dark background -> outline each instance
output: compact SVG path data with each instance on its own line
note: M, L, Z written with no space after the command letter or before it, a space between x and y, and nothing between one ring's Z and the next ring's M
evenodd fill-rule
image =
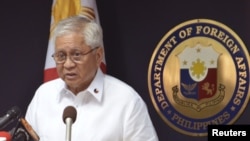
M106 57L107 73L117 77L122 80L128 83L136 89L146 102L151 116L159 137L160 141L178 141L182 140L187 141L206 141L207 137L195 137L184 135L175 131L164 122L157 113L154 108L149 95L147 83L147 74L149 62L152 54L158 43L165 34L175 26L187 20L201 18L213 19L223 23L235 31L243 41L249 50L250 40L250 1L246 0L220 0L190 0L188 1L168 0L97 0L100 21L104 32L104 42ZM0 66L0 73L1 77L0 82L0 116L5 114L6 111L15 105L21 108L24 114L27 107L35 91L43 81L43 73L47 48L50 24L52 0L12 0L14 1L3 0L0 4ZM250 117L250 107L248 103L247 108L241 116L236 122L236 124L250 124L249 115Z

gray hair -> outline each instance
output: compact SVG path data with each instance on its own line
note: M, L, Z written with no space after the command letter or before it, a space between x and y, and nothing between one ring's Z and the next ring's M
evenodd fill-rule
M101 47L103 43L103 37L102 30L99 24L98 24L92 20L87 19L86 17L78 16L74 16L67 18L60 21L55 28L53 34L52 41L55 42L55 39L58 37L72 33L80 33L83 37L84 40L86 44L92 48L99 47Z

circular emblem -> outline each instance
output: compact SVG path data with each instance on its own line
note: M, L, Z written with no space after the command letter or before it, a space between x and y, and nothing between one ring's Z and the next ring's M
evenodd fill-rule
M155 49L151 58L148 70L148 87L152 102L156 110L165 123L175 130L186 135L197 136L207 136L207 125L233 124L243 112L249 100L249 54L243 42L232 29L221 23L210 19L195 19L181 23L169 31L160 41Z

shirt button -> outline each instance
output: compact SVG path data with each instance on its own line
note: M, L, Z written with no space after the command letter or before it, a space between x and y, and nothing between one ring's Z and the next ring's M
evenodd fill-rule
M94 91L94 93L97 93L95 94L99 93L99 90L95 88Z

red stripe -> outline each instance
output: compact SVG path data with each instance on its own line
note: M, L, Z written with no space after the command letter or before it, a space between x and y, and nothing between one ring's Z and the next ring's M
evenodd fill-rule
M58 76L56 68L52 68L44 70L44 82L45 82L58 78Z
M106 65L103 61L100 65L100 67L103 73L106 73Z

